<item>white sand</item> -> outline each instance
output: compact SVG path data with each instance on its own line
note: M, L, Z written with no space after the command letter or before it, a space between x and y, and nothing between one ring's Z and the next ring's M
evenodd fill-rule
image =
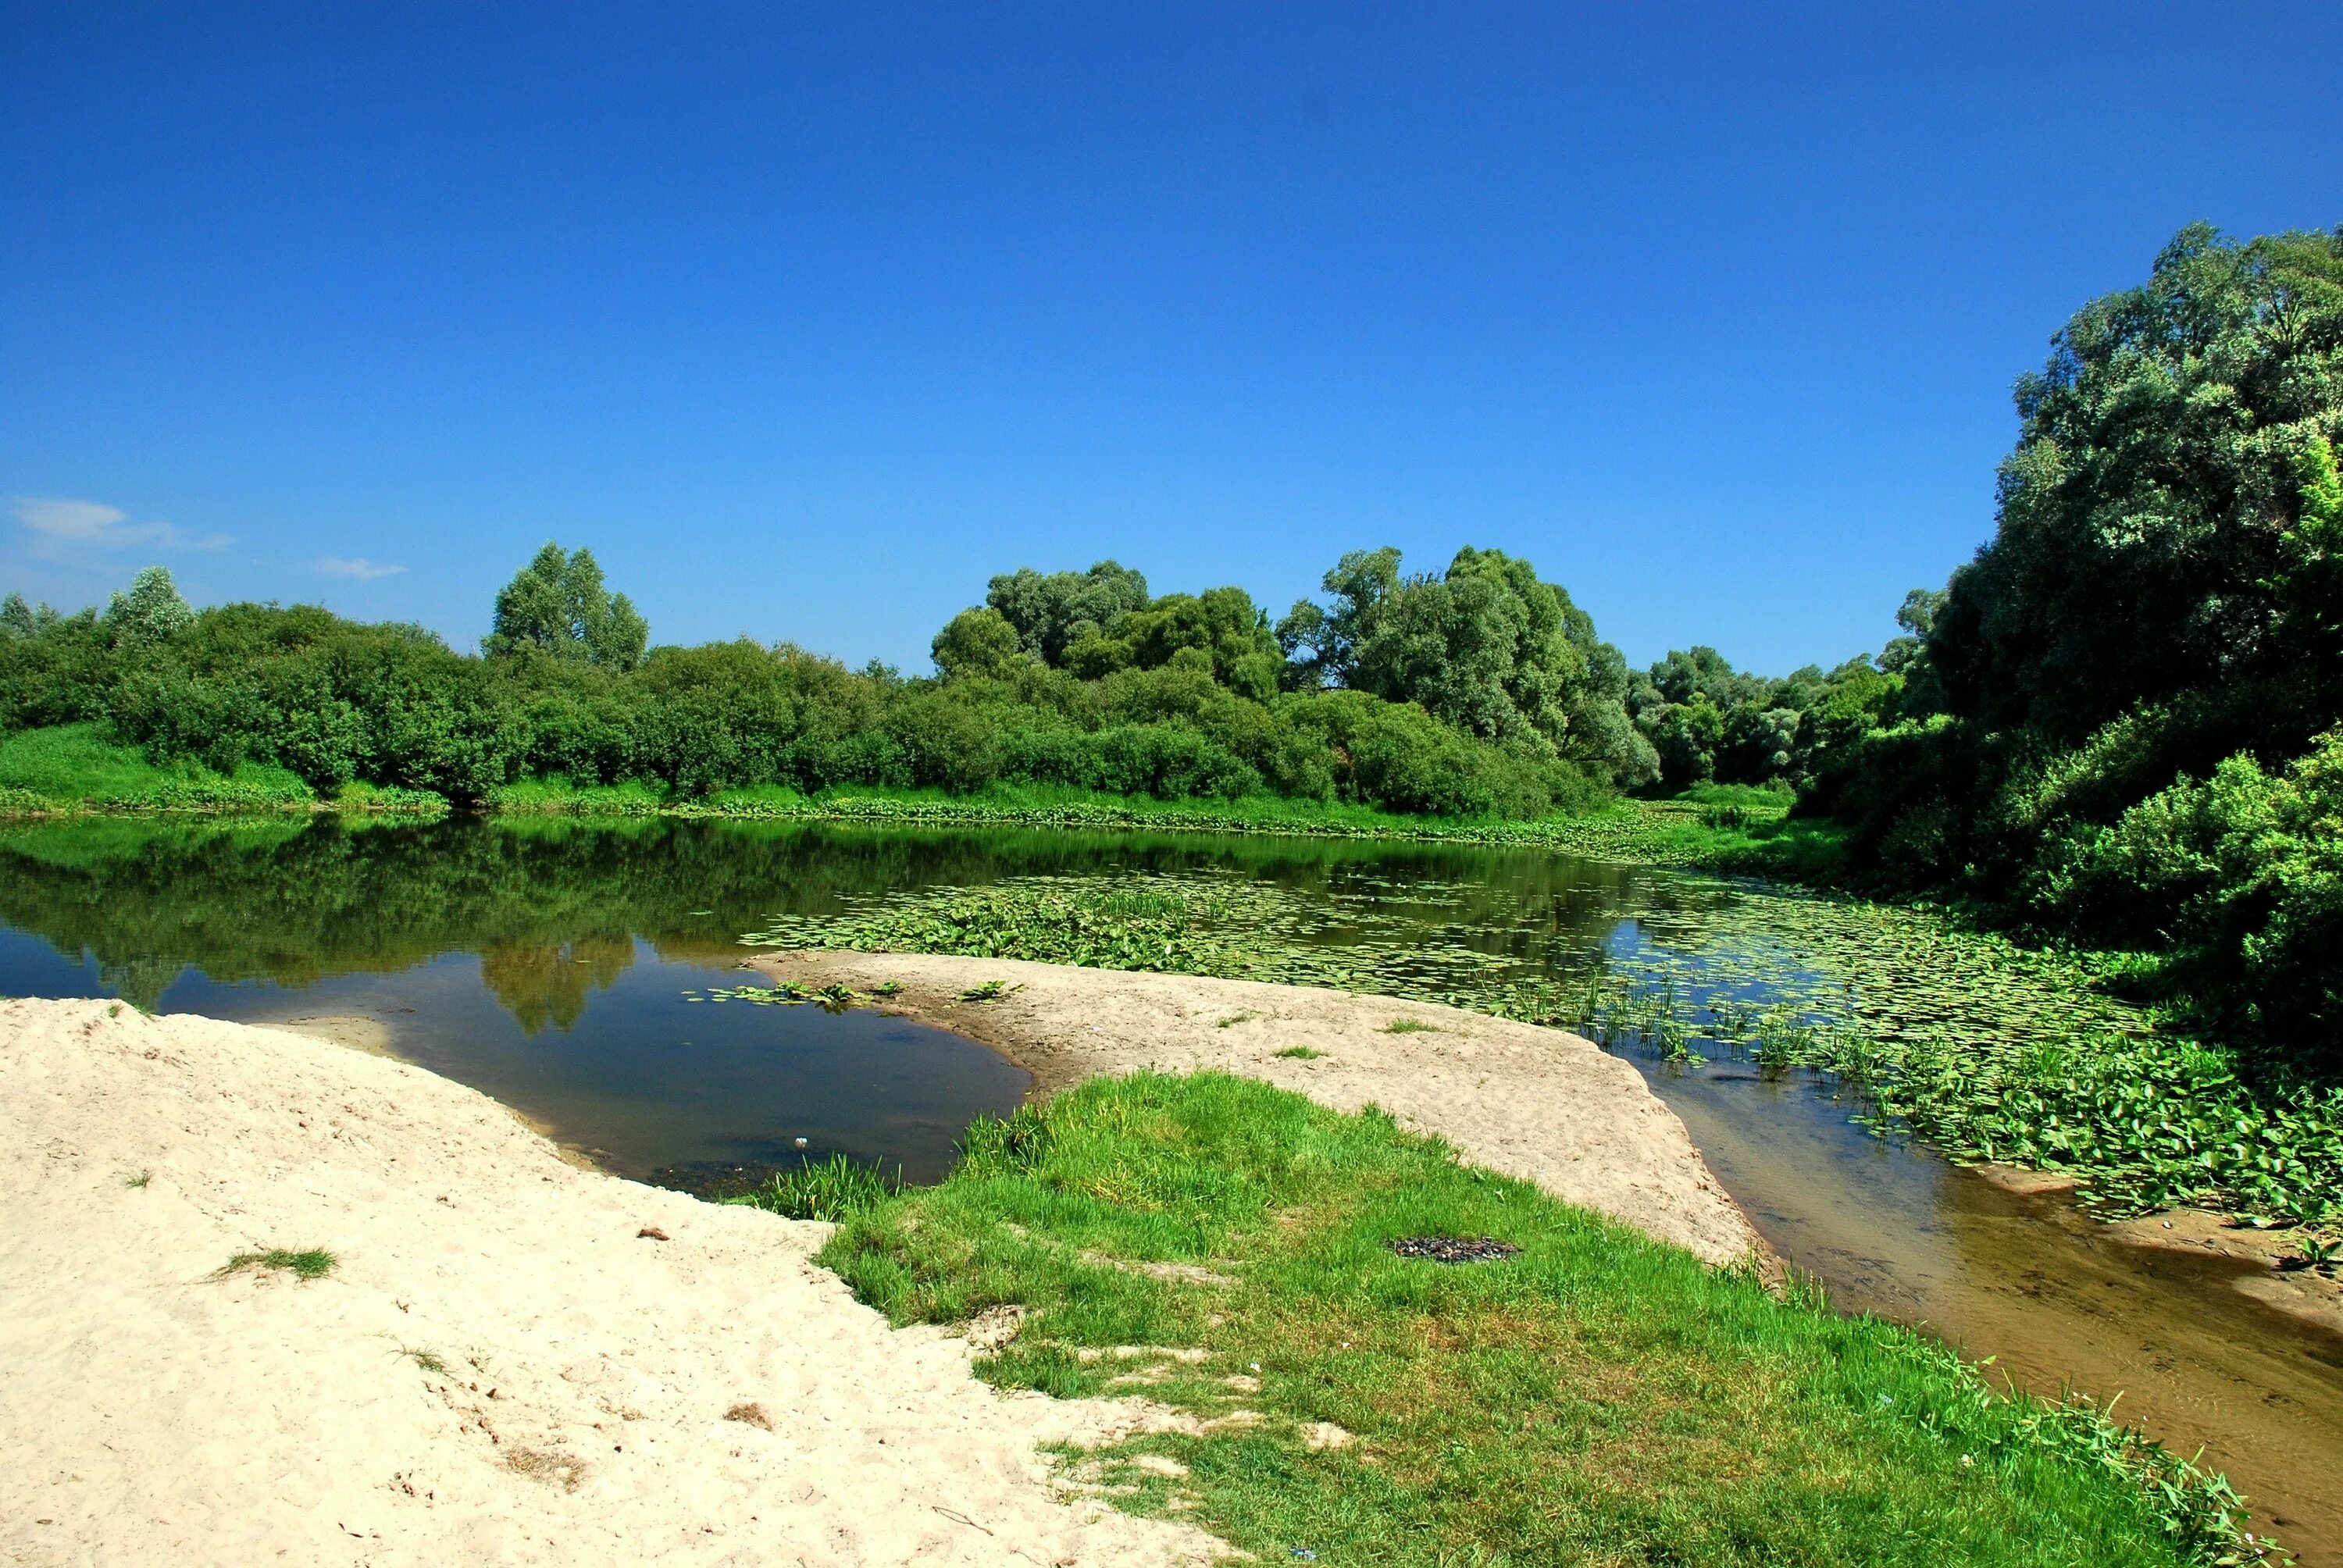
M805 951L757 959L755 968L816 985L840 980L864 990L891 980L906 989L888 1005L990 1043L1033 1071L1045 1092L1093 1075L1151 1067L1181 1071L1209 1069L1257 1077L1347 1112L1375 1103L1412 1128L1442 1136L1473 1161L1526 1181L1721 1264L1765 1254L1760 1238L1707 1169L1680 1120L1654 1094L1632 1065L1576 1035L1438 1005L1313 988L947 956ZM961 1003L960 994L994 979L1022 987L996 1003ZM1414 1032L1387 1032L1396 1020L1427 1027ZM1306 1059L1276 1054L1297 1047L1320 1053Z
M1130 1519L1054 1491L1037 1442L1102 1440L1143 1413L1139 1405L997 1395L968 1375L969 1345L930 1331L894 1332L807 1258L826 1230L577 1170L487 1098L413 1067L291 1033L83 1001L0 1002L0 1558L21 1563L1153 1563L1208 1558L1214 1543L1195 1531ZM316 1283L259 1271L213 1277L238 1251L330 1248L339 1266ZM772 1429L725 1416L746 1402L759 1405ZM404 1352L441 1357L443 1375Z

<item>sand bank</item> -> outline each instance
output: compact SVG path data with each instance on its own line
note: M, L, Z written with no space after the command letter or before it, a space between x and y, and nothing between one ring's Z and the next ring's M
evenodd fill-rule
M1127 1518L1054 1490L1039 1442L1101 1440L1147 1414L1140 1404L999 1395L969 1376L970 1346L930 1330L894 1332L808 1259L827 1231L578 1170L486 1097L411 1066L292 1033L86 1001L0 1002L0 1558L24 1563L1158 1563L1207 1559L1213 1544L1198 1532ZM236 1253L328 1248L337 1266L314 1283L265 1269L216 1276Z
M1217 1070L1261 1079L1347 1112L1373 1102L1413 1128L1442 1136L1475 1163L1535 1182L1562 1199L1602 1212L1721 1264L1763 1251L1755 1231L1706 1168L1679 1118L1651 1092L1633 1066L1575 1035L1433 1004L1312 988L947 956L809 951L770 955L753 961L765 973L819 985L839 980L863 990L890 980L905 988L887 1005L986 1042L1032 1071L1042 1093L1091 1076L1153 1066L1168 1070ZM960 994L992 980L1020 988L996 1002L962 1002Z

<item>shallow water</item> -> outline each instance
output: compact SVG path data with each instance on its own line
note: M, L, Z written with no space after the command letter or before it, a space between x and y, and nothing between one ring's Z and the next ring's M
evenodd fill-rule
M699 1189L807 1156L838 1150L932 1180L970 1117L1016 1104L1027 1077L974 1042L869 1011L685 1002L685 991L735 982L739 934L782 914L833 914L860 898L1033 875L1118 877L1144 871L1270 884L1309 913L1307 941L1377 950L1384 967L1430 980L1480 963L1506 972L1576 974L1654 950L1709 965L1720 930L1778 972L1804 962L1761 890L1530 850L1317 840L673 822L348 824L330 820L236 826L107 822L0 829L0 994L122 994L144 1006L260 1021L350 1014L387 1024L397 1053L487 1091L619 1172ZM2199 1447L2256 1502L2256 1517L2312 1563L2343 1563L2343 1342L2235 1291L2235 1264L2125 1247L2063 1199L2012 1196L1906 1142L1871 1135L1813 1081L1725 1060L1679 1067L1629 1050L1776 1250L1825 1283L1837 1304L1926 1326L2028 1389L2124 1395L2117 1412L2185 1454Z

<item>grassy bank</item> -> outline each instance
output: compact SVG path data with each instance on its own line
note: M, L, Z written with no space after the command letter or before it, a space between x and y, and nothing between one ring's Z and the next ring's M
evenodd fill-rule
M895 1322L960 1322L999 1306L1026 1308L1021 1332L979 1367L994 1382L1061 1395L1141 1392L1184 1414L1183 1427L1068 1457L1121 1508L1192 1520L1264 1560L1392 1563L2142 1564L2235 1561L2241 1517L2227 1488L2083 1410L1997 1397L1952 1354L1882 1322L1839 1317L1796 1292L1787 1300L1515 1182L1472 1168L1375 1112L1345 1117L1246 1080L1149 1075L1083 1084L1044 1107L971 1128L965 1159L939 1187L863 1198L820 1258ZM1453 1266L1395 1256L1384 1243L1406 1236L1496 1237L1522 1250L1503 1261Z
M139 749L110 741L97 723L85 723L17 731L0 738L0 817L159 812L238 814L346 810L445 811L447 801L427 792L350 784L328 800L288 769L248 762L226 775L189 759L157 766Z

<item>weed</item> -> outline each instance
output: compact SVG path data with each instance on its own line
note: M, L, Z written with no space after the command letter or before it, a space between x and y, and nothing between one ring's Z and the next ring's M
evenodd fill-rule
M151 1171L143 1169L135 1174L125 1178L125 1186L134 1189L143 1189L149 1185L151 1179Z
M1025 989L1021 984L1011 984L994 979L959 993L958 1000L963 1002L979 1003L997 1002L1016 992Z
M840 1153L777 1173L765 1187L726 1200L732 1203L757 1207L794 1219L836 1221L896 1193L902 1186L900 1171L891 1177L874 1166L860 1163Z
M443 1359L432 1352L402 1346L397 1353L407 1358L425 1372L440 1377L451 1377L455 1375Z
M1381 1032L1394 1034L1427 1032L1443 1032L1438 1026L1418 1020L1403 1018L1393 1020L1382 1028Z
M1250 1011L1242 1011L1218 1020L1215 1027L1219 1029L1227 1029L1252 1020L1257 1017L1256 1013Z
M331 1272L337 1263L335 1254L323 1249L292 1250L272 1249L268 1251L236 1254L215 1274L216 1279L251 1270L267 1270L287 1271L305 1282L319 1280Z
M1278 1050L1273 1055L1279 1058L1302 1060L1313 1060L1321 1058L1324 1053L1305 1044L1291 1046Z

